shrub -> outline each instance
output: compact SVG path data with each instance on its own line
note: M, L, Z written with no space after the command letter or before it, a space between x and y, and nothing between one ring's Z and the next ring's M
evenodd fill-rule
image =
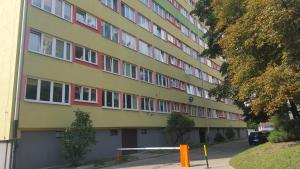
M167 126L165 129L166 132L170 134L175 134L176 138L173 144L182 143L186 142L182 139L184 139L184 135L188 133L192 130L195 125L194 121L186 116L182 114L178 113L171 113L167 122Z
M63 139L64 153L66 160L70 162L72 166L78 166L80 163L84 158L85 154L89 151L87 148L89 146L96 143L95 136L95 131L92 126L92 122L88 113L78 110L74 112L76 117L74 121L75 122L72 122L71 126L65 130Z
M225 140L224 136L220 133L218 132L217 132L214 139L215 142L224 142Z
M231 140L235 137L235 133L232 128L228 128L228 130L227 128L225 134L227 139L230 140Z
M272 131L268 137L268 141L273 142L271 143L275 143L287 141L289 140L289 136L288 132L280 130L276 130Z

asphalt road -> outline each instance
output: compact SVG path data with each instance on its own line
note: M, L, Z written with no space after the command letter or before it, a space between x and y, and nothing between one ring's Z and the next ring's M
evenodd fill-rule
M213 169L231 169L229 162L230 158L236 154L250 147L249 146L247 140L240 140L238 141L234 141L226 143L214 145L208 147L208 151L209 167ZM105 168L106 169L180 169L179 158L179 153L174 153L162 156L154 158L139 160L126 163ZM203 150L198 149L194 149L190 152L191 168L200 169L206 169L206 162L203 156Z

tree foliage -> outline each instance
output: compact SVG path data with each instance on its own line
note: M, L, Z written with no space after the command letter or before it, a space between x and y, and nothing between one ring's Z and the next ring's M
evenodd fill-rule
M167 126L165 130L166 132L171 134L175 134L176 138L174 142L174 144L181 143L185 142L184 141L184 135L188 133L192 130L195 125L194 121L186 116L182 114L178 113L171 113L167 122Z
M84 158L84 157L89 150L86 148L92 144L96 144L95 135L95 130L93 129L92 122L88 113L83 111L77 110L73 112L75 112L76 119L72 122L71 126L65 130L63 139L64 151L65 158L70 162L72 166L76 166L80 164L80 163Z
M279 111L284 104L289 103L292 112L295 118L300 118L297 107L300 103L300 0L199 0L194 11L192 13L199 17L199 20L204 22L210 28L207 34L209 49L205 50L203 54L209 57L214 58L220 56L228 60L221 66L221 73L225 76L225 80L224 84L212 89L210 93L218 98L230 97L234 99L237 105L243 109L247 114L249 118L263 114L269 115ZM263 115L261 120L265 120Z

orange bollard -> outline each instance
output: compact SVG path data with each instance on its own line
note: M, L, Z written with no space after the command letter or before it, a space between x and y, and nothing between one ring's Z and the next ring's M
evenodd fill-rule
M116 161L119 165L121 162L121 158L120 160L121 153L118 149L116 152Z
M184 144L180 145L180 159L181 167L190 167L189 152L189 148L187 144Z

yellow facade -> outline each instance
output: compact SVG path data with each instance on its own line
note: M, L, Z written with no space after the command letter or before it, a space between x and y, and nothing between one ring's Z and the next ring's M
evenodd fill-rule
M189 96L186 92L163 88L140 81L127 78L121 75L113 75L102 70L93 68L72 62L63 61L31 52L25 48L23 70L23 78L30 77L39 78L105 89L176 102L187 103ZM214 85L184 73L184 71L150 58L143 55L104 38L98 32L98 34L74 23L66 21L54 15L28 4L28 8L26 22L26 30L33 29L101 52L122 60L168 76L203 88L208 90L214 87ZM19 124L19 131L26 130L53 130L62 129L70 125L74 117L73 111L79 108L84 111L90 112L94 126L98 128L139 128L162 127L166 126L166 122L168 115L165 113L148 113L136 111L130 111L110 109L92 106L64 105L58 105L27 102L22 97L20 101ZM0 46L1 56L0 65L1 69L0 76L1 83L0 94L0 140L9 138L9 131L11 131L11 123L14 107L14 103L16 84L16 73L18 45L18 34L20 27L19 19L21 15L19 11L21 3L18 1L1 1L5 6L9 6L1 16L2 24L8 23L9 27L0 27L1 37L7 37L7 42ZM127 19L120 14L106 7L97 0L82 1L74 0L68 0L68 2L81 8L109 23L137 37L150 44L154 44L162 50L193 66L198 68L222 80L222 78L219 72L197 61L172 44L165 42ZM156 23L186 44L200 52L204 49L185 36L173 25L157 15L149 8L137 1L129 0L122 1ZM197 127L230 127L245 128L245 123L241 121L237 121L222 119L212 119L193 117ZM210 100L194 96L194 101L189 104L236 113L243 113L236 106ZM184 1L179 1L182 6L189 10L193 9ZM17 19L12 20L8 17L4 17L7 13ZM213 60L220 65L221 60ZM22 91L24 97L24 87Z
M20 39L19 40L20 35L21 7L21 1L0 1L1 10L0 11L0 21L1 19L0 28L0 35L1 39L0 52L0 79L1 83L0 88L0 140L7 140L11 138L11 133L12 123L14 112L14 108L16 89L16 84L17 80L16 75L17 75L18 57L19 48L18 47Z

